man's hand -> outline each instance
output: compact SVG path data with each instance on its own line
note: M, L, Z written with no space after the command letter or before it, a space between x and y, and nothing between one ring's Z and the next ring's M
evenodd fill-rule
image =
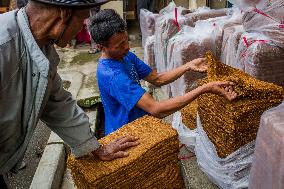
M188 72L190 70L198 72L206 72L208 67L207 65L207 61L206 58L199 58L195 59L187 63L186 64Z
M234 100L237 96L237 94L234 90L233 85L234 87L234 83L225 81L226 82L218 81L216 82L211 82L207 84L203 85L205 89L206 93L207 92L213 93L218 95L223 96L229 100L230 101Z
M117 139L106 145L100 147L100 148L93 152L92 153L97 156L102 160L105 161L110 161L119 158L127 157L129 155L127 151L126 153L125 150L131 147L136 146L139 144L138 139L137 137L129 136L124 136Z

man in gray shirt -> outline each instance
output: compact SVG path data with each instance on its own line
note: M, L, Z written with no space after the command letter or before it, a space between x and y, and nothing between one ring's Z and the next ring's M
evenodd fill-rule
M5 188L3 180L3 175L18 168L39 119L40 119L66 142L70 147L72 152L77 158L91 153L104 161L108 161L129 155L124 150L138 144L137 138L133 136L126 136L118 139L107 145L101 146L90 129L90 125L87 116L77 105L71 94L63 89L62 81L57 72L57 66L59 62L59 57L53 46L55 44L61 47L65 47L68 41L72 39L82 27L84 19L89 18L89 9L107 2L107 0L31 0L23 9L16 10L0 15L0 21L1 25L0 30L0 179L1 189Z

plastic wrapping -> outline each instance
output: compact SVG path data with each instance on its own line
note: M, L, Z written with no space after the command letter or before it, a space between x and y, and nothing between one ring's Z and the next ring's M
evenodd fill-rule
M231 2L235 6L239 8L243 11L246 11L251 9L255 7L261 9L262 9L268 5L273 1L271 0L229 0L229 2ZM272 0L274 1L276 0Z
M235 68L241 69L241 68L237 61L237 53L238 47L241 37L241 35L245 32L243 27L244 26L233 23L226 25L229 27L224 28L222 44L221 58L220 59L222 62Z
M224 64L234 65L236 53L238 47L238 43L240 36L241 33L242 35L243 28L240 26L242 22L243 13L237 8L233 7L229 12L230 15L218 23L214 23L215 25L215 29L212 34L213 45L215 45L215 56L216 58L221 60Z
M145 9L141 9L140 12L140 25L142 37L142 47L144 47L146 42L146 39L150 36L154 35L155 29L155 20L158 15L159 14L155 14Z
M185 8L178 7L177 8L173 2L171 2L168 6L161 10L159 15L156 20L155 31L156 42L155 45L155 58L158 65L157 64L157 69L159 73L165 71L166 71L166 52L168 40L178 32L184 20L184 17L182 16L182 12Z
M238 48L237 57L237 62L239 65L241 70L245 71L245 72L254 77L261 80L274 83L284 87L284 50L276 46L272 43L270 39L265 36L258 33L244 33L241 38Z
M167 50L167 46L168 40L178 32L181 26L184 22L184 18L182 15L188 12L187 11L186 9L181 7L176 7L176 5L172 1L168 6L161 10L158 17L157 16L155 27L155 50L154 48L155 56L155 60L157 65L157 69L158 73L160 73L166 71L167 64L166 61L167 53L166 55ZM161 87L163 92L169 97L172 97L169 84Z
M155 36L149 36L146 40L145 46L144 49L144 62L148 65L153 69L156 69L155 57L154 50L155 40Z
M212 17L212 18L226 15L226 10L211 10L207 7L200 8L196 12L192 13L188 13L187 9L180 7L175 7L175 5L172 1L167 7L161 10L159 15L156 20L155 31L156 40L155 51L156 60L159 65L158 68L158 72L165 71L167 66L167 59L166 61L167 53L167 48L168 40L172 37L179 32L182 26L194 26L194 23L199 20L204 20Z
M204 172L208 175L209 179L221 188L226 189L242 189L248 187L249 172L251 167L253 156L255 142L253 141L243 146L225 158L218 157L216 150L213 143L209 139L203 129L202 123L198 115L197 120L197 132L196 141L195 152L197 159L198 164L203 172Z
M267 0L267 6L261 9L254 8L245 13L243 20L243 24L245 31L250 32L257 32L263 34L267 37L275 44L280 47L284 49L284 0L279 0L269 1Z
M167 69L171 70L197 58L203 57L207 51L211 51L215 49L215 42L212 41L212 32L216 29L213 23L218 23L218 19L214 19L214 22L212 20L198 21L194 28L187 26L183 26L182 30L169 40L168 44L167 53L167 60L168 64ZM172 93L172 96L179 96L197 87L196 81L204 77L206 75L201 73L192 71L188 71L182 76L178 79L170 84L170 89Z
M250 180L249 189L265 189L270 188L277 189L284 188L284 125L284 101L282 104L265 112L262 116L260 126L257 137L256 142L254 157L250 174Z
M201 8L197 10L193 13L189 13L183 8L179 7L175 7L174 3L170 3L165 9L161 10L158 18L156 19L155 32L156 41L155 46L155 60L157 64L157 71L160 73L169 70L167 60L169 55L167 54L168 50L168 44L170 39L184 26L193 26L199 20L203 20L216 17L223 16L227 14L227 9L217 10L211 10L206 7ZM170 96L174 95L169 85L162 87L163 91ZM188 75L194 75L194 73Z
M177 131L179 138L180 143L186 145L187 148L191 150L190 151L194 152L195 147L196 143L197 129L192 129L194 130L189 129L187 126L186 127L182 121L182 117L181 112L177 111L179 112L175 112L173 116L172 127Z
M194 26L196 21L202 20L206 20L210 18L220 17L225 16L228 14L228 10L227 8L221 9L216 9L218 10L213 9L201 8L203 9L199 9L195 12L185 15L186 21L187 19L187 24L190 26Z

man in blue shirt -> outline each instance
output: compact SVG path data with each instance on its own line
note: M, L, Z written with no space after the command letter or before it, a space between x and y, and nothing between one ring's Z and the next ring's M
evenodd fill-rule
M126 24L122 18L113 10L108 9L101 11L90 19L90 31L93 39L102 51L102 53L97 70L98 84L105 112L105 133L106 135L116 130L122 126L134 120L147 114L150 114L158 118L162 118L167 116L182 108L199 96L204 93L209 92L225 96L228 100L232 100L237 96L233 89L233 83L229 82L214 82L204 85L181 96L159 102L154 100L151 95L144 90L140 85L140 80L145 80L156 86L161 86L173 82L189 70L200 71L207 71L206 59L202 58L196 59L186 64L168 72L158 73L143 62L134 54L129 51L128 36L126 30Z

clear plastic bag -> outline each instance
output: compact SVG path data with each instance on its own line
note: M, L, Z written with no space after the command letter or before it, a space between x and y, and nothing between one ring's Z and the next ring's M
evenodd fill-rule
M225 28L224 29L223 33L222 48L220 61L224 63L238 69L241 69L240 65L237 62L237 52L239 43L241 39L241 35L245 32L243 27L244 26L233 23Z
M221 188L226 189L240 189L247 188L249 183L248 181L249 177L249 173L251 166L253 156L255 141L253 141L243 146L225 158L219 158L217 154L216 150L213 144L209 139L202 127L202 123L198 115L197 120L197 132L196 141L195 152L197 159L198 164L203 172L207 174L210 180Z
M194 152L194 150L196 142L197 131L196 129L192 130L188 128L184 125L182 121L181 112L177 111L179 112L175 112L173 116L172 126L177 132L179 136L180 143L184 144L189 149L193 152Z
M267 111L262 115L260 123L260 127L258 131L256 142L254 157L250 174L249 189L265 189L270 188L277 189L284 188L284 125L284 101L280 105Z
M176 7L176 6L172 1L168 6L161 10L159 15L156 20L155 31L155 36L156 40L155 47L155 58L158 65L157 66L157 71L160 73L164 71L166 71L166 49L168 40L178 32L180 28L178 28L182 25L184 17L182 15L182 11L186 9L181 7Z
M195 27L183 26L181 31L169 40L167 50L167 60L168 64L167 66L167 70L171 70L187 63L197 58L203 57L207 51L214 51L216 48L215 40L212 42L212 32L216 29L214 23L222 22L222 20L226 18L221 17L218 19L212 19L200 21L197 22ZM172 93L172 96L179 96L197 87L197 80L202 78L206 75L201 73L192 71L188 71L182 76L178 79L170 84L170 89Z
M158 18L158 14L155 14L145 9L141 9L140 12L140 25L142 37L142 47L144 47L146 42L146 39L150 36L154 35L155 29L155 20L157 16Z
M160 11L159 15L156 20L155 29L155 58L158 74L167 70L167 64L166 60L167 54L166 55L167 50L167 46L168 40L178 32L181 26L185 24L184 21L184 14L188 13L188 10L182 7L176 7L175 2L170 2L169 5ZM161 87L166 96L170 97L172 96L169 85L166 85Z
M284 50L274 44L268 37L258 33L244 33L241 38L238 48L237 55L237 63L240 69L252 76L258 79L265 81L274 83L279 85L283 87L284 85L284 66L283 62L284 58Z
M156 69L155 57L154 50L155 40L155 36L153 35L147 37L144 49L144 62L148 65L153 69Z
M210 18L213 18L225 16L228 14L229 9L225 8L224 9L220 9L214 10L216 9L210 9L207 7L203 7L201 8L196 10L195 12L185 15L185 19L187 20L187 24L190 26L194 26L196 22L202 20L206 20Z
M243 20L243 24L245 31L250 32L257 32L262 34L269 38L274 44L284 49L284 1L282 0L277 0L271 1L267 0L267 6L261 9L259 8L254 8L247 11L244 15Z
M167 70L167 48L169 39L173 37L177 33L178 33L183 26L194 26L197 21L204 20L211 18L219 17L227 15L229 9L212 10L207 7L203 7L198 9L192 13L188 13L185 8L179 7L175 7L175 4L172 2L164 9L160 11L160 14L156 20L155 31L156 42L155 49L155 53L156 61L158 65L157 68L158 72L162 72Z
M212 33L213 46L215 46L214 50L216 58L221 60L224 64L235 65L231 62L235 62L235 58L239 40L238 39L242 33L241 31L243 31L242 27L237 26L242 24L242 20L243 14L238 8L234 7L229 11L229 15L222 20L213 24L215 24L215 28Z
M268 5L271 1L272 0L229 0L229 2L233 4L235 6L239 8L243 11L245 11L249 10L253 8L258 8L262 9Z

